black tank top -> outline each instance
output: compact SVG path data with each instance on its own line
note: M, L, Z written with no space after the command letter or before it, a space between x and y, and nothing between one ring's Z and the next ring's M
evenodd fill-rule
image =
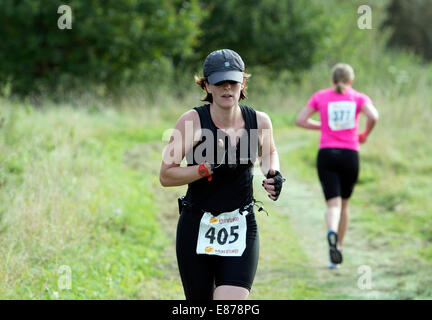
M258 135L256 114L255 110L247 106L239 105L245 123L244 134L243 138L247 138L247 150L240 151L241 147L245 147L246 143L240 145L240 140L235 147L235 168L229 168L227 158L225 161L213 176L212 181L208 181L208 178L203 178L189 184L185 199L195 207L217 214L224 212L229 212L241 207L249 203L253 200L253 165L257 156L258 146ZM212 131L213 143L216 156L217 138L224 137L226 147L229 139L225 132L217 128L211 118L210 111L210 105L209 104L194 108L199 114L201 125L201 129L207 129ZM188 166L197 165L195 154L196 149L205 141L206 137L202 135L200 140L186 156ZM215 159L210 159L216 164L222 161ZM247 158L243 157L247 154Z

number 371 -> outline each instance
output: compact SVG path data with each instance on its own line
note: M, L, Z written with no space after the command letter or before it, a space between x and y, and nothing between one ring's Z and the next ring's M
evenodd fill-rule
M230 244L238 240L239 234L235 231L240 228L238 227L240 226L231 226L230 230L230 234L228 234L228 232L225 228L221 228L216 235L216 228L212 227L206 232L205 237L209 239L210 239L210 245L211 243L212 245L215 240L217 241L219 245L224 245L227 241L230 236L234 236L234 239L229 241L228 243Z

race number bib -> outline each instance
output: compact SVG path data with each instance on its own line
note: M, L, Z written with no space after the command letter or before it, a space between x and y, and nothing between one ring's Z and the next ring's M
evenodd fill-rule
M328 123L330 128L335 131L340 130L353 129L355 126L356 103L352 101L338 101L336 102L330 102L328 105Z
M197 243L196 252L198 254L203 254L225 256L241 256L246 247L246 234L247 228L246 219L247 211L244 211L241 215L239 209L237 209L231 212L222 213L216 217L208 212L204 212L200 222L199 234Z

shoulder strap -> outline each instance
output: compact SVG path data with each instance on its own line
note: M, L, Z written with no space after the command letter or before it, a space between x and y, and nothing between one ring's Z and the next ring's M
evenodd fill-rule
M241 105L239 105L242 111L243 115L245 119L246 124L245 125L247 129L258 129L257 121L256 112L253 108L247 106Z
M258 129L256 112L253 108L243 105L239 105L241 109L246 122L245 126L249 139L248 143L249 147L249 154L250 162L252 165L255 161L258 154L258 150L259 146L257 129ZM254 130L254 134L250 133L252 128Z

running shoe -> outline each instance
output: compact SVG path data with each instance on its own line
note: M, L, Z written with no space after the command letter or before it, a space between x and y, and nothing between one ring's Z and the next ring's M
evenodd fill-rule
M340 268L340 264L335 264L330 261L328 267L330 269L338 269Z
M335 231L330 230L328 233L327 237L330 249L329 250L329 254L331 263L336 264L341 264L343 259L342 254L342 252L337 249L337 244L338 238L337 233L333 232Z

